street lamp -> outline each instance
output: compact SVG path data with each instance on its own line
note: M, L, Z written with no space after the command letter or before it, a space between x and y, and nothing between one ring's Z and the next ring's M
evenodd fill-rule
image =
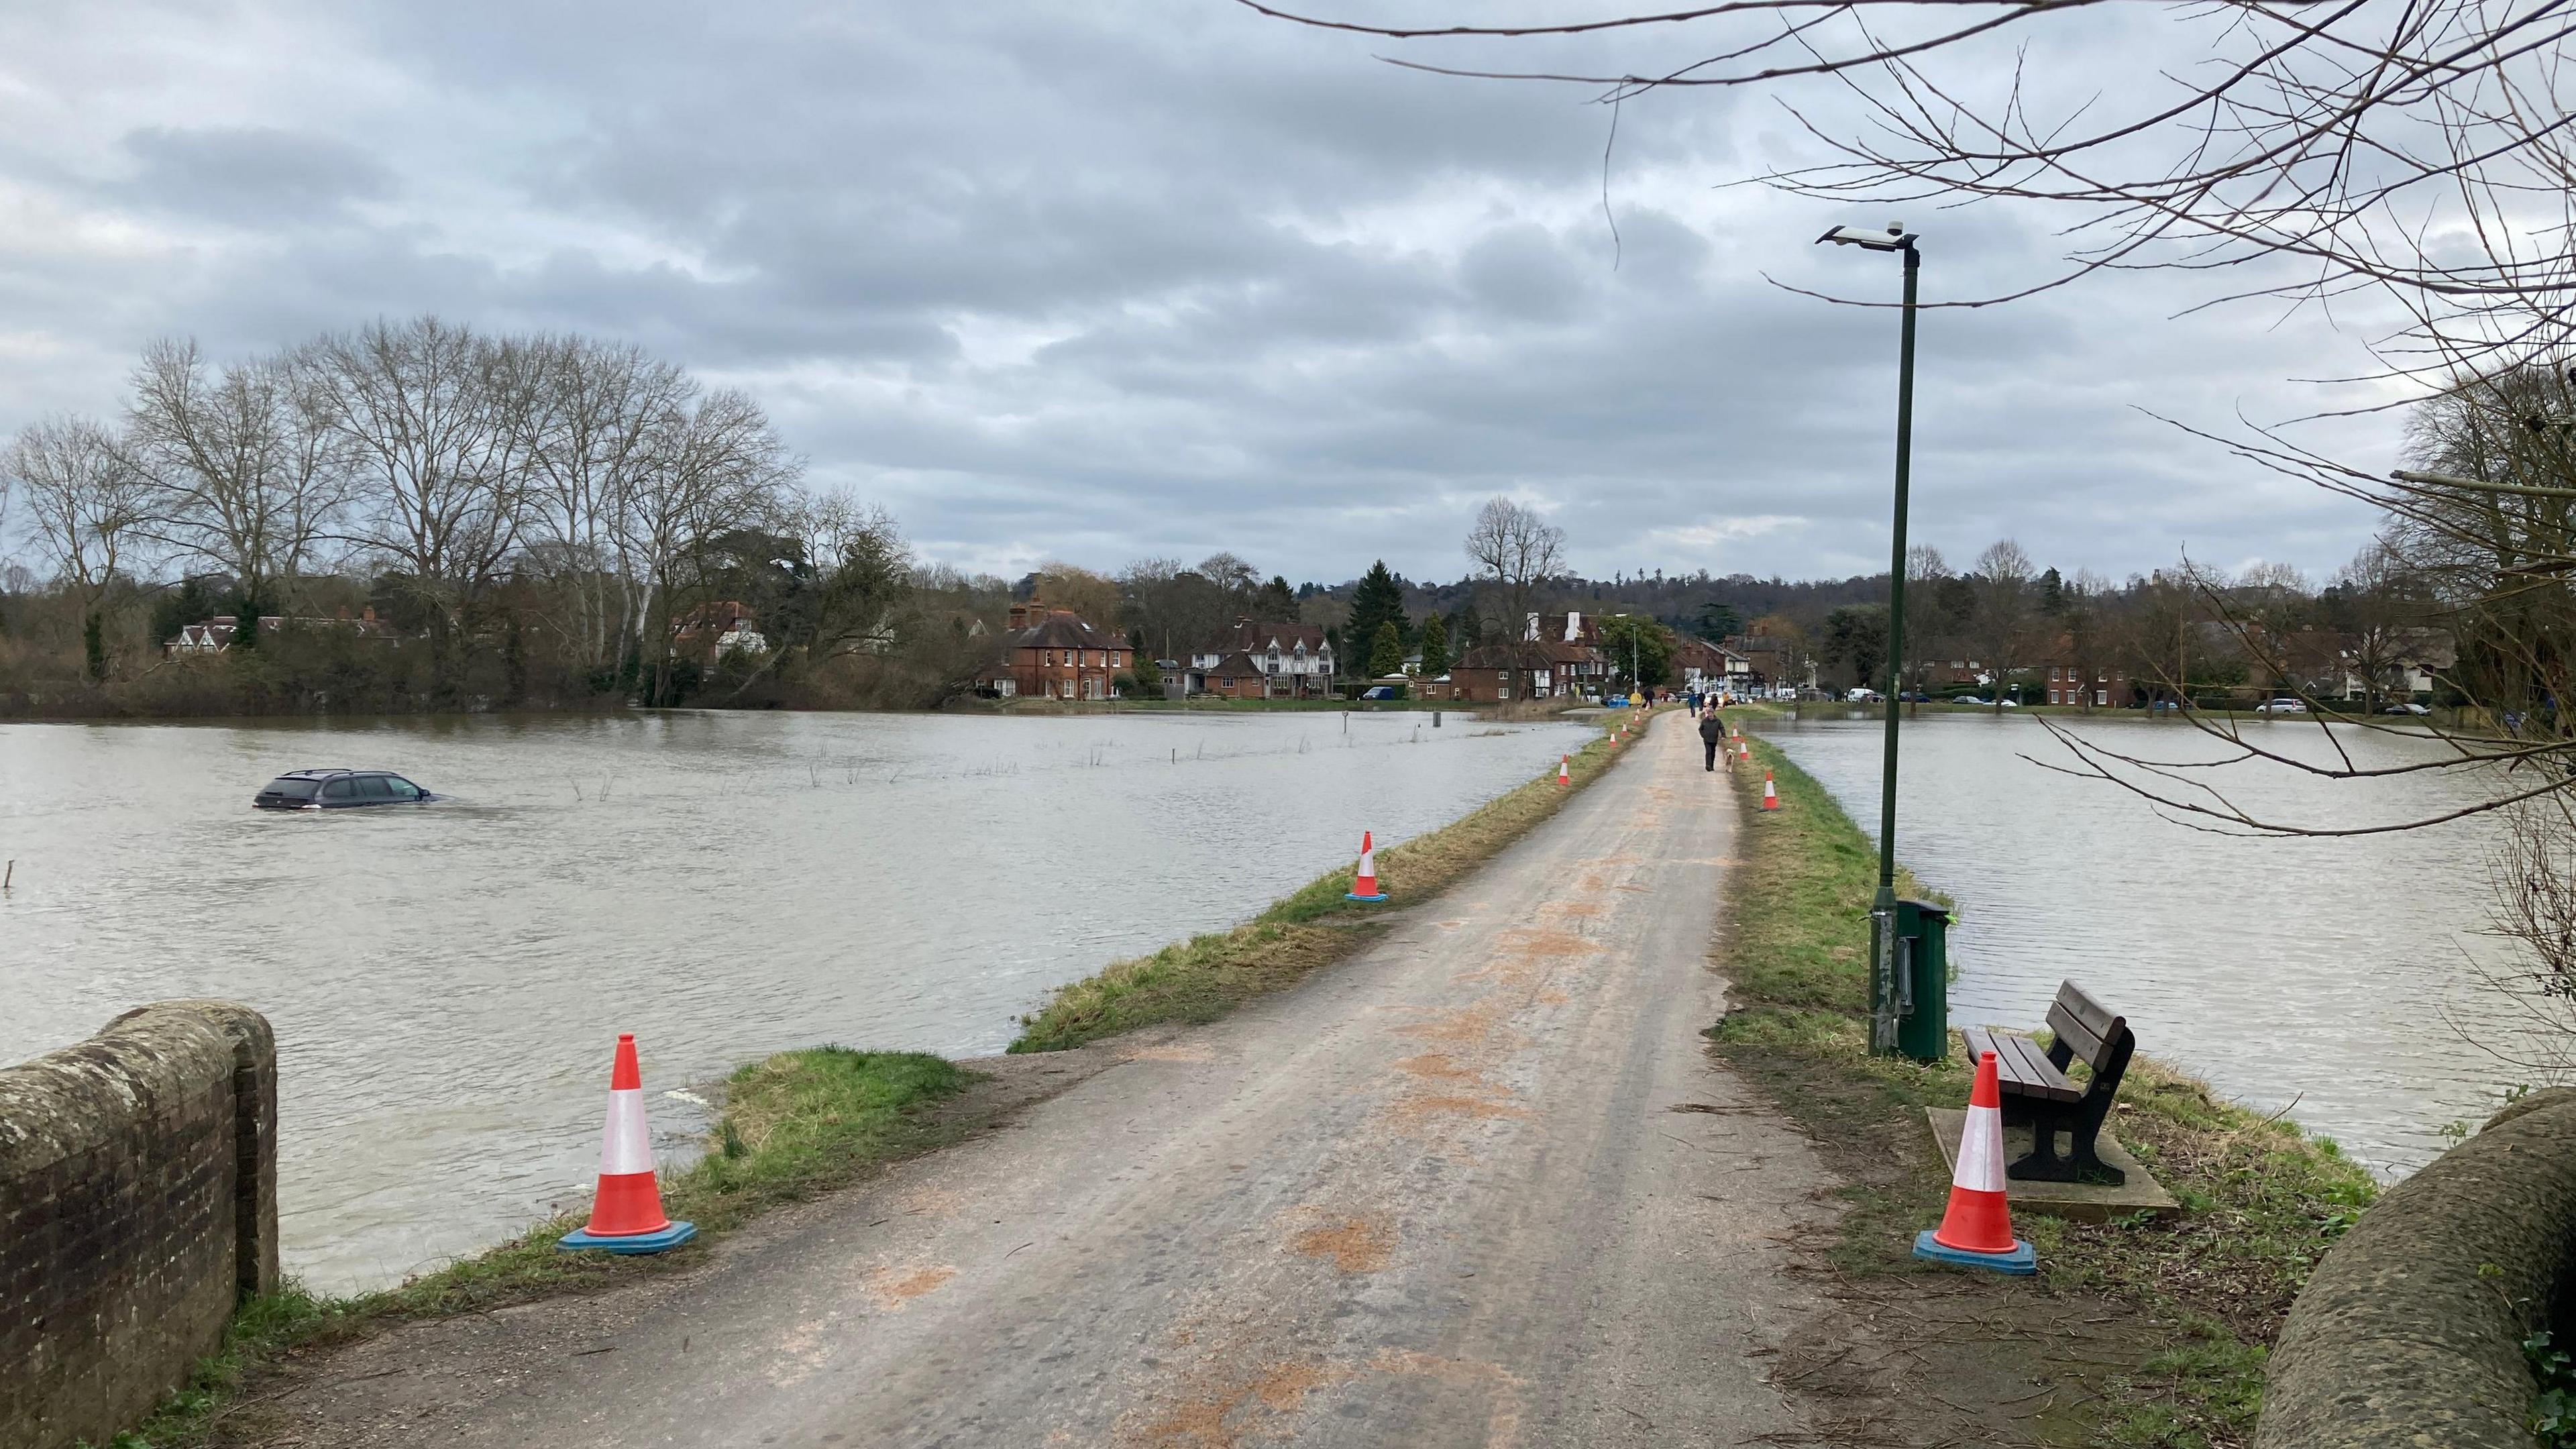
M1903 255L1903 283L1893 496L1886 708L1879 843L1879 879L1871 910L1873 978L1871 1050L1879 1054L1893 1054L1897 1048L1895 953L1897 899L1893 888L1904 609L1917 287L1920 259L1915 235L1894 224L1881 232L1837 226L1817 241Z

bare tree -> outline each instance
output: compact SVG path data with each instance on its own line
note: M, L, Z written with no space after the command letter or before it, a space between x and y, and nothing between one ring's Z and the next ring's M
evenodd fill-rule
M573 337L540 338L525 346L537 383L532 406L516 410L512 421L526 432L521 449L537 481L529 492L530 516L541 534L552 570L571 606L559 629L593 668L613 667L640 641L646 589L641 570L621 545L630 537L628 516L665 460L664 447L694 389L680 368L649 358L640 348Z
M1910 546L1907 555L1907 584L1904 637L1909 658L1897 661L1902 689L1906 684L1919 693L1928 685L1931 660L1942 655L1951 642L1945 624L1941 586L1953 577L1945 559L1938 549L1928 545Z
M1506 643L1522 641L1526 619L1540 586L1563 570L1564 531L1531 508L1499 495L1482 505L1465 540L1465 550L1492 585L1503 613L1503 638ZM1504 679L1505 689L1516 689L1516 671L1506 662Z
M671 696L671 634L680 592L693 580L693 544L775 516L780 492L802 474L802 464L786 452L759 406L741 392L720 389L691 406L666 412L657 438L654 464L640 471L619 521L618 543L639 581L638 642L651 674L647 699L666 704Z
M2427 651L2424 606L2405 567L2384 542L2373 540L2340 571L2321 599L2325 620L2335 632L2348 673L2362 684L2364 713L2375 714L2392 691L2402 687L2401 675L2409 664L2422 662Z
M347 491L347 444L324 421L312 375L286 356L210 368L193 340L162 340L149 344L132 376L127 435L139 473L153 488L145 527L161 542L230 576L248 614L284 605L280 587L302 572Z
M316 343L313 356L323 378L326 417L352 454L355 491L364 504L356 541L392 562L430 620L432 654L442 692L455 688L456 637L464 625L466 610L492 582L521 536L529 430L513 410L525 394L528 360L433 316L397 324L382 321Z
M1992 543L1980 554L1970 575L1976 603L1972 626L1982 660L1993 672L1993 706L1999 713L2010 674L2028 657L2037 612L2034 586L2039 572L2016 541L2008 538Z
M2076 677L2080 705L2087 713L2099 704L2124 704L2125 700L2100 699L2116 645L2111 633L2111 586L2107 580L2089 571L2081 571L2063 587L2058 622L2066 638L2065 656Z
M0 475L25 498L41 551L63 585L75 595L80 610L86 675L94 683L104 680L109 662L104 636L103 602L122 571L131 568L146 514L147 486L132 465L126 445L96 422L78 417L51 417L24 428L0 460Z

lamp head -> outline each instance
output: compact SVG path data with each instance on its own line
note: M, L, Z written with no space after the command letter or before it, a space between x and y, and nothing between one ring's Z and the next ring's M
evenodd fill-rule
M1817 239L1819 244L1829 242L1841 245L1856 245L1872 251L1893 252L1909 250L1917 239L1916 235L1906 232L1901 224L1888 226L1883 232L1848 226L1836 226Z

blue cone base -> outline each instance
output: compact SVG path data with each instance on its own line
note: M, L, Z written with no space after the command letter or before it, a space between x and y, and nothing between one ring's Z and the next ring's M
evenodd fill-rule
M1354 893L1346 893L1345 900L1374 903L1388 899L1383 893L1365 896Z
M594 1235L585 1228L566 1235L558 1243L559 1250L570 1251L593 1249L626 1255L653 1254L669 1250L689 1241L697 1235L694 1224L675 1220L662 1230L650 1233L609 1236Z
M1976 1268L2012 1276L2031 1276L2036 1274L2036 1252L2027 1241L2016 1241L2012 1250L2005 1253L1983 1253L1950 1248L1935 1241L1935 1230L1928 1229L1918 1233L1912 1253L1915 1258L1954 1266Z

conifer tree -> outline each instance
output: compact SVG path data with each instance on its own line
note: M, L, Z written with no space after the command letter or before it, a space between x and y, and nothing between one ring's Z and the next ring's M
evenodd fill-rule
M1402 585L1380 559L1361 578L1353 592L1346 638L1365 643L1374 659L1374 643L1380 626L1391 622L1395 625L1400 642L1408 636L1411 628L1404 612Z
M1379 625L1374 636L1370 657L1370 672L1372 677L1382 677L1399 673L1402 669L1404 649L1400 633L1394 621L1390 620Z
M1450 671L1447 630L1443 617L1436 612L1427 616L1421 628L1421 673L1423 677L1435 679Z

